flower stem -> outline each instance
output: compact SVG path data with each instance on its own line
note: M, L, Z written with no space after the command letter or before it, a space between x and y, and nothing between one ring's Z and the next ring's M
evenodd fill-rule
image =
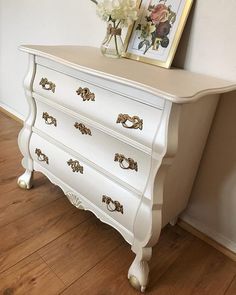
M97 5L99 3L95 0L90 0Z
M114 22L114 27L117 28L118 28L118 27L121 22L121 20L117 23L116 27Z
M119 55L118 47L117 40L117 36L118 35L114 34L115 44L117 55ZM119 21L116 27L115 22L114 20L113 23L114 28L115 30L118 26L120 22Z

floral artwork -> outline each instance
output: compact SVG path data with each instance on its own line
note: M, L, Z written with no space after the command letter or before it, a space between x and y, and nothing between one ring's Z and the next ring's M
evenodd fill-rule
M129 43L128 41L126 56L135 59L165 67L169 67L173 58L185 23L192 4L192 0L143 0L141 4L140 15L133 28L132 32L129 37Z
M158 50L159 46L161 46L164 48L168 47L169 43L169 39L168 36L173 25L176 19L176 13L171 10L171 5L167 6L166 4L160 3L162 0L156 5L150 5L147 11L146 22L142 24L138 24L136 30L140 30L140 42L137 49L141 50L143 49L144 56L148 50L152 47L153 50Z

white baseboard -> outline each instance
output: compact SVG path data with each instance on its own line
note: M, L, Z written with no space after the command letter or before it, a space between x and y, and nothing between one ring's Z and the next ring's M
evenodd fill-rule
M24 121L24 117L23 115L19 113L15 110L9 106L0 101L0 109L1 109L10 115L11 115L17 118L22 121Z
M217 232L213 230L197 220L193 218L189 215L185 213L181 216L181 218L182 220L190 225L194 228L203 233L210 238L215 241L219 244L236 254L236 242L233 241L229 239L220 233Z

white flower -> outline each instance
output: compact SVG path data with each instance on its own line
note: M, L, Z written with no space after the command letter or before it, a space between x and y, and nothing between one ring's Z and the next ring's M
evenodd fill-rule
M110 20L114 22L118 21L122 26L126 26L130 25L133 21L137 19L137 7L136 0L102 0L98 2L97 9L97 13L100 18L105 21L109 21Z

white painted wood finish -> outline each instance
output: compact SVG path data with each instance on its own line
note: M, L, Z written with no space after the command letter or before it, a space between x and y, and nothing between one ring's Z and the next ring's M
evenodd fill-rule
M161 119L162 111L156 108L150 107L130 99L123 95L112 92L96 86L95 85L60 73L54 70L51 70L37 65L37 70L33 90L35 93L48 98L64 106L77 112L82 115L92 119L97 122L115 131L123 134L141 143L146 146L151 147L153 138L156 132L157 126ZM136 115L145 122L143 125L143 131L122 128L121 124L115 124L117 118L120 113L126 113L132 116ZM95 101L85 101L75 92L80 87L85 88L89 88L90 91L95 94ZM42 77L47 77L48 80L54 82L56 86L55 93L48 91L45 92L39 84ZM61 80L65 86L61 87ZM164 100L159 99L162 105ZM110 107L112 105L112 110Z
M23 46L22 50L30 54L30 66L25 82L25 89L30 108L30 113L19 136L19 146L24 157L23 164L26 171L18 180L20 187L29 189L31 185L31 177L34 170L43 172L52 182L61 187L71 203L78 208L92 211L98 218L116 228L131 245L136 257L128 272L131 284L143 292L147 286L149 269L147 261L151 258L152 248L158 241L162 227L167 223L172 221L185 209L218 100L218 93L229 91L236 88L236 85L230 82L191 73L181 70L166 70L124 59L114 61L101 56L98 49L86 47L64 46ZM143 120L143 129L124 128L117 120L119 113L138 117ZM122 169L114 159L115 152L137 161L137 171L129 169ZM87 87L95 96L95 100L84 101L75 91L80 87ZM55 84L55 91L45 90L40 84L41 78L46 78ZM67 162L71 159L78 161L83 168L81 172L73 172ZM74 126L75 122L81 123L90 129L91 135L82 134ZM43 117L44 112L56 119L56 124L48 124ZM115 203L106 204L103 196L111 198ZM36 154L36 149L40 149L48 160Z
M150 172L151 159L151 155L131 146L124 142L101 131L96 128L96 124L90 124L90 121L83 117L82 118L77 114L73 114L65 109L60 108L60 111L56 105L51 105L38 100L36 100L37 114L35 124L35 128L42 131L53 138L67 146L91 162L93 162L89 165L96 165L98 169L103 169L110 173L110 177L116 177L124 182L123 186L129 184L137 194L141 196L146 184L146 175ZM119 163L114 161L115 155L117 153L122 154L129 158L134 159L137 163L137 171L133 170L125 170L120 168ZM57 126L45 124L45 120L41 117L45 111L46 112L57 119ZM76 122L84 124L91 131L91 135L83 134L73 126ZM64 141L67 137L71 138L64 143Z

